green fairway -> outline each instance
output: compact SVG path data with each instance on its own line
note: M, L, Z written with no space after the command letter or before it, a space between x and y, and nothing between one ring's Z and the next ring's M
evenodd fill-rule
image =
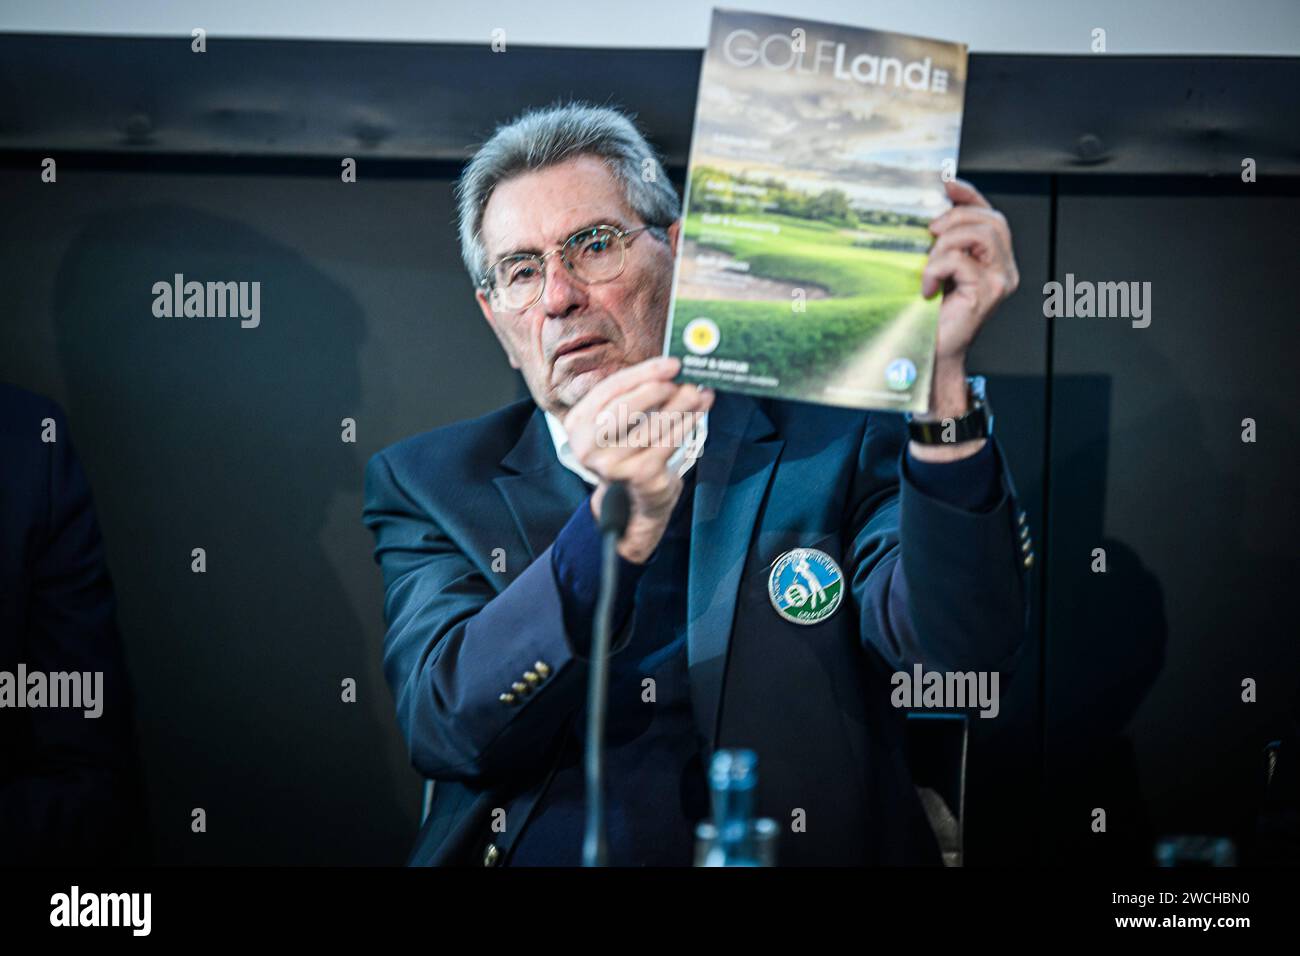
M807 282L827 289L835 297L916 295L926 253L876 249L854 243L854 232L879 233L928 244L929 232L921 227L865 224L855 229L777 214L734 213L733 219L780 227L780 233L774 234L731 225L704 224L699 213L687 216L685 234L703 247L725 252L749 262L751 274L798 284Z
M826 380L855 360L886 327L919 299L920 275L926 260L926 252L874 248L871 243L892 242L926 248L930 237L927 229L914 225L863 223L855 228L777 214L736 212L723 215L690 213L685 234L701 247L722 252L748 264L748 275L787 283L794 288L820 287L829 297L805 299L802 312L792 309L792 299L677 299L673 324L678 331L694 317L705 316L717 324L720 335L715 358L747 360L751 376L780 379L780 387L767 393L796 396ZM895 331L890 355L910 358L919 369L927 362L938 304L937 299L923 310L923 321ZM680 357L688 355L679 333L673 335L669 352ZM738 225L734 222L780 227L776 233Z

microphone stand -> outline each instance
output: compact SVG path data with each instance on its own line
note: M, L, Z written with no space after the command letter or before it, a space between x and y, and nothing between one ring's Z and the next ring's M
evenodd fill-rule
M588 695L588 713L584 760L587 799L583 854L583 867L604 867L607 859L604 795L604 735L608 693L610 632L618 568L617 545L625 530L629 519L630 503L626 487L621 481L608 484L602 501L598 526L601 533L601 562L600 583L593 628Z

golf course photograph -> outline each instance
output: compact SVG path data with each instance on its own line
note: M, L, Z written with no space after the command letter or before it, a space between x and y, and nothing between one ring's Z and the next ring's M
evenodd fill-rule
M940 297L921 298L921 276L932 241L927 224L949 207L942 180L956 168L966 53L961 45L762 15L717 11L704 63L688 176L683 224L665 352L683 360L682 378L726 390L847 407L923 412L928 401ZM842 70L829 50L867 50L854 63L870 60L874 73ZM929 83L888 82L906 75L931 78Z

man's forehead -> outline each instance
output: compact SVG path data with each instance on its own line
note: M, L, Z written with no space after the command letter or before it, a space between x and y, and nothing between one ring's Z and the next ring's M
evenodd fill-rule
M614 176L604 166L572 163L532 172L503 181L493 192L484 213L481 234L490 260L519 251L542 251L551 248L585 227L600 224L626 226L634 217L627 205L626 197Z

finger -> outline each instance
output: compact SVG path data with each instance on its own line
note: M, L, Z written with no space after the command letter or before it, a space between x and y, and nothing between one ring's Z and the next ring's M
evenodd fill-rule
M682 386L674 382L652 380L614 397L609 405L595 412L591 427L583 427L585 423L575 418L571 423L578 427L568 433L575 453L581 459L595 447L605 447L626 442L629 423L638 420L641 414L651 412L658 408Z
M682 385L671 380L651 380L640 384L626 391L613 396L608 403L596 413L596 420L599 424L607 414L615 416L620 420L624 420L633 413L649 411L660 407L681 389Z
M654 496L664 492L676 477L667 467L667 461L672 453L664 454L660 447L650 447L625 456L617 461L610 464L606 475L607 480L624 482L636 490L637 494Z
M600 467L613 468L618 463L638 455L644 450L656 449L664 462L685 442L698 422L698 416L712 406L715 395L712 391L688 383L680 386L676 394L629 432L617 448L604 450L599 456Z
M597 417L599 424L607 414L618 426L621 444L637 447L646 447L652 424L655 432L660 428L659 419L668 413L669 402L683 391L695 386L678 382L646 382L627 394L628 401L624 402L621 395Z
M652 406L646 405L639 408L631 404L625 407L621 402L617 402L619 421L626 424L637 411L649 412L644 418L640 418L635 426L626 432L626 444L636 447L645 447L650 440L657 440L657 432L665 430L670 426L673 418L684 413L682 409L689 409L698 399L700 387L694 384L669 382L667 393L657 397ZM651 437L652 429L656 435ZM640 386L639 390L648 386Z
M688 437L695 423L692 413L705 410L712 405L712 390L703 390L692 384L674 384L672 396L657 407L633 418L634 412L610 420L598 429L597 447L585 447L578 454L578 460L592 471L603 474L616 463L652 445L667 446L666 457ZM598 436L611 436L602 442Z
M675 475L667 466L673 450L657 446L652 446L645 449L641 449L611 465L611 479L628 483L638 496L653 496L662 492Z
M640 492L652 494L659 490L670 459L687 440L699 423L699 417L712 407L716 394L710 390L698 390L693 393L684 389L683 394L674 398L673 407L666 407L657 413L661 422L668 421L669 425L661 429L656 441L643 448L628 447L623 455L607 463L610 480L623 480L634 484Z
M712 404L713 392L693 383L683 383L673 395L643 423L638 424L629 436L628 444L639 449L654 444L667 447L670 452L684 443L697 423L697 415Z
M664 411L676 413L684 413L698 410L702 406L711 406L715 398L716 394L712 388L694 383L683 383L682 388L664 404Z
M955 205L972 205L987 208L992 208L991 204L983 196L971 183L959 178L955 178L945 182L945 188L948 196Z
M931 258L941 256L955 249L969 252L979 261L986 264L993 262L1003 253L1004 247L996 230L991 223L979 223L954 228L943 233L934 244L929 254Z
M938 235L956 226L988 222L994 224L1000 231L1004 228L1009 237L1010 231L1005 216L998 210L972 206L956 206L931 220L928 227L933 234Z
M936 234L940 239L933 244L931 252L946 247L941 237L968 227L978 228L991 226L997 238L991 257L982 259L984 266L1001 265L1008 292L1014 292L1019 284L1019 273L1015 258L1010 227L1005 215L995 209L980 209L972 207L963 207L950 210L931 224L937 225Z
M617 396L630 391L643 383L658 382L670 382L680 371L680 358L662 356L647 360L614 373L596 384L584 398L597 408L608 406Z
M573 415L574 424L594 420L596 414L609 403L613 397L644 382L655 380L669 380L680 371L680 360L675 357L657 357L620 370L601 380L571 409L565 419L566 430L570 430L569 419Z
M948 279L956 279L958 285L973 284L978 283L980 267L974 259L961 250L953 250L936 257L932 257L923 271L921 289L923 297L927 299L942 289Z

